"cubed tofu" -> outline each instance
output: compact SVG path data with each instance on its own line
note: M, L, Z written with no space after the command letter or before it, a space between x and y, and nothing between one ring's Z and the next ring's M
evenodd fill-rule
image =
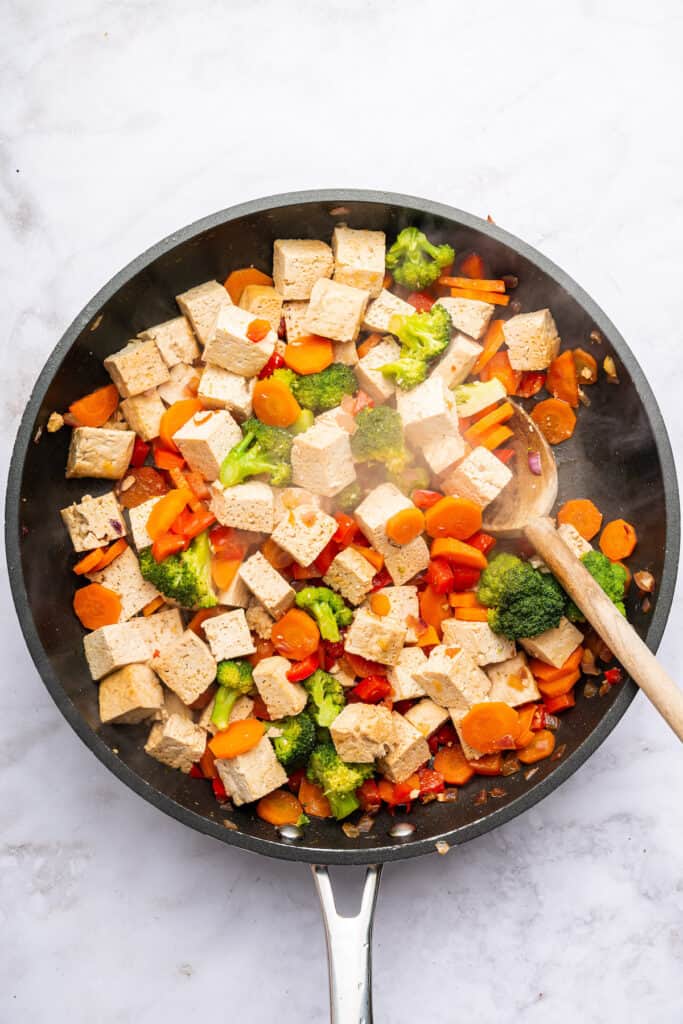
M421 766L430 758L430 750L426 739L405 717L397 712L392 712L393 731L387 754L378 761L378 768L390 781L398 783L405 781Z
M444 306L450 314L454 331L458 331L476 340L480 338L486 331L495 309L494 305L482 301L457 298L446 297L438 299L438 303Z
M583 640L583 634L564 616L557 627L549 630L530 638L521 638L519 642L530 655L556 668L561 668L569 656Z
M194 703L216 679L217 663L209 648L193 631L188 629L178 638L154 651L149 664L168 687L187 705Z
M121 510L113 491L95 498L85 494L82 500L61 510L60 515L67 529L75 551L82 552L94 549L124 536L127 531Z
M355 605L360 605L371 589L376 570L367 559L351 547L346 547L336 555L323 578L324 583L341 594L346 600Z
M350 413L346 412L340 405L323 413L318 414L315 418L315 424L326 424L338 427L343 430L351 436L357 431L357 425L354 416Z
M472 371L477 360L483 351L483 347L460 332L455 332L444 354L431 371L430 377L438 376L442 378L447 388L452 389L465 381Z
M300 337L304 336L308 333L304 325L308 309L308 300L304 301L292 301L283 303L283 315L285 322L286 338L288 343Z
M200 351L189 321L186 317L180 316L149 328L137 335L142 340L154 340L164 362L169 368L181 363L190 364L199 358Z
M439 476L450 471L464 458L466 451L466 445L458 426L457 416L453 415L450 429L421 445L421 453L432 474Z
M185 399L197 397L196 390L196 384L199 378L199 372L194 366L180 363L169 369L169 380L157 388L157 393L164 403L168 406Z
M387 482L379 485L372 490L356 508L354 514L361 531L372 546L384 553L389 543L386 533L386 524L387 520L403 510L415 507L410 499L405 495L392 483Z
M320 240L302 239L276 239L273 248L273 276L275 289L285 300L306 300L310 298L313 287L319 280L329 278L333 271L334 259L331 247Z
M333 230L332 246L335 262L333 277L335 281L361 289L367 290L372 298L378 297L382 290L385 271L385 234L381 231L360 230L339 226Z
M385 337L357 362L355 372L360 388L368 394L375 402L380 403L387 401L396 391L395 385L391 378L384 376L380 368L385 365L396 362L400 356L401 349L397 342L389 337Z
M374 614L369 609L362 607L355 611L353 621L346 635L345 648L348 652L385 665L396 665L405 641L406 633L405 627Z
M252 717L254 702L249 696L241 695L236 700L227 719L229 724ZM214 735L220 729L211 721L215 703L215 697L209 703L200 713L197 720L197 724L211 735Z
M219 605L230 607L246 609L251 599L251 595L246 585L236 572L227 588L220 590L216 589L216 598Z
M457 647L448 647L443 644L433 648L424 667L416 673L417 682L422 686L426 694L443 707L468 707L473 703L485 700L490 688L490 682L487 676L475 663L468 653Z
M286 675L292 666L288 659L278 656L273 656L261 660L254 668L253 679L259 694L266 706L271 721L299 714L307 703L308 693L300 683L289 682Z
M121 478L128 468L132 454L135 440L135 433L127 430L95 428L91 427L76 427L72 433L67 462L66 478L80 478L87 477L116 480Z
M464 738L462 730L462 721L468 713L469 709L461 708L452 708L449 709L452 722L457 734L465 757L467 761L475 761L484 756L482 752L471 746Z
M338 525L334 518L313 505L302 505L289 511L287 515L282 517L272 533L272 540L292 557L300 566L308 566L316 559L337 531Z
M147 523L154 507L160 501L162 496L160 495L151 498L144 502L128 510L128 514L130 522L131 532L133 542L138 552L151 545L152 540L147 531Z
M344 689L354 687L357 683L356 677L352 670L350 671L339 662L334 662L327 670Z
M385 707L359 703L347 704L330 726L330 734L338 755L344 762L371 763L376 759L387 754L393 734L392 713Z
M427 739L446 723L450 718L449 710L439 705L429 698L425 698L414 705L405 714L405 718Z
M456 412L456 402L453 394L446 386L441 377L430 377L410 391L396 390L396 406L402 421L405 437L411 445L418 448L430 441L436 440L453 429Z
M255 801L287 783L287 774L276 757L272 744L267 737L263 737L257 745L246 753L230 759L217 759L215 763L218 774L234 805L238 806Z
M359 361L358 353L354 340L347 342L335 342L333 345L333 361L344 365L355 366Z
M505 661L514 657L516 650L515 643L496 633L491 629L487 622L463 621L456 619L447 619L442 623L443 643L447 646L457 646L466 651L478 666L482 666Z
M97 680L131 663L148 661L159 647L170 643L181 636L183 632L182 618L177 608L160 612L150 616L102 627L84 636L84 651L92 679Z
M515 371L540 371L546 369L559 353L561 342L556 325L550 310L546 308L535 312L519 314L504 322L503 331L508 349L510 364Z
M287 518L290 512L300 506L311 506L318 509L322 507L321 497L303 488L297 487L285 487L283 488L273 488L274 504L274 525L277 526L283 518Z
M388 586L381 589L378 593L386 597L389 603L389 611L383 618L396 623L406 630L406 643L410 644L418 642L415 630L415 624L420 616L416 586Z
M368 304L364 317L362 326L364 330L380 333L389 332L391 319L395 316L409 316L415 312L415 308L407 302L387 290L381 290L377 297Z
M147 754L168 767L177 769L187 774L204 753L206 742L206 733L204 729L180 715L175 714L162 721L158 722L153 725L144 749Z
M445 494L469 498L484 508L494 500L513 478L510 469L485 447L479 445L441 479L441 486Z
M181 311L189 320L196 336L200 343L205 346L214 336L218 314L223 307L232 303L226 288L213 279L193 288L175 297Z
M557 528L557 533L574 554L579 559L593 550L591 543L581 536L575 527L569 523L561 523Z
M533 675L528 667L525 654L521 652L515 656L507 660L486 667L485 671L491 682L491 688L487 700L504 702L514 707L541 699L541 695Z
M384 551L384 565L396 586L402 586L427 568L430 560L429 549L422 537L418 537L404 546L388 545Z
M503 384L498 378L494 377L487 382L475 381L470 382L466 387L456 394L457 413L460 418L469 418L507 397L507 393Z
M136 339L131 341L121 350L105 358L104 366L123 398L129 398L155 388L169 379L169 370L153 340L144 341Z
M214 335L205 346L203 356L204 362L215 364L240 376L250 378L256 376L264 366L273 353L277 339L276 333L271 329L262 341L256 342L251 341L247 334L250 325L255 319L254 315L234 305L221 307L217 318Z
M358 336L370 294L365 290L325 279L319 279L313 287L307 312L304 321L304 325L308 333L317 334L338 342L355 342Z
M222 410L200 411L188 420L173 436L173 440L191 469L200 473L208 482L218 479L222 463L230 450L242 440L242 433L238 424L228 411Z
M278 330L282 315L283 297L273 286L252 284L245 287L239 300L239 306L249 312L256 318L267 320L276 334Z
M254 552L240 567L238 574L250 591L274 618L278 618L291 607L295 598L295 591L281 574L269 564L261 552Z
M308 430L294 437L291 452L292 476L293 483L321 496L332 497L357 479L351 450L349 433L330 423L317 423Z
M194 721L193 711L185 704L181 700L173 691L162 685L163 697L163 701L162 706L155 719L161 721L166 721L172 714L177 714L190 721Z
M273 489L264 482L256 480L226 488L218 482L212 483L211 492L210 508L220 524L254 532L272 533L274 523L274 506Z
M243 421L251 415L252 409L253 379L244 377L213 364L207 364L202 372L197 393L198 397L206 408L215 409L226 409L235 416L238 420Z
M160 594L151 583L144 579L140 571L138 559L131 548L127 548L104 568L87 574L87 578L92 582L98 583L119 595L121 602L120 622L130 619Z
M105 724L136 724L159 712L163 704L163 692L162 687L156 675L146 664L139 663L129 665L105 677L100 684L98 694L100 720Z
M256 649L242 607L207 619L203 624L203 629L211 651L216 661L239 658L254 653Z
M250 598L245 611L246 619L251 631L263 639L270 639L273 625L275 620L261 603L249 592Z
M165 406L155 389L151 392L124 399L121 404L121 409L128 425L144 442L159 436L160 422L165 410Z
M428 659L420 647L404 647L395 666L390 669L387 676L392 688L392 698L394 702L419 698L425 696L425 691L417 680L415 674L425 666Z

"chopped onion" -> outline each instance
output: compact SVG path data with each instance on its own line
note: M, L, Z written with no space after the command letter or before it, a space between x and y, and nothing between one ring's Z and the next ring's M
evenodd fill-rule
M591 676L595 676L600 675L600 670L596 665L594 653L589 648L585 648L583 653L580 667L583 674Z
M544 728L549 730L554 731L558 729L560 725L560 721L558 717L553 715L546 712L544 722Z
M563 744L557 747L551 757L551 760L555 761L561 759L564 755L567 748L567 744Z
M525 771L524 776L525 780L529 781L540 769L536 766Z
M540 476L542 475L541 457L539 451L528 452L528 466L530 471L533 475Z
M590 399L582 388L578 388L578 396L581 403L584 407L590 407L591 403Z
M357 826L359 833L366 834L370 832L374 826L375 823L374 816L366 813L359 820Z
M655 588L655 579L652 573L648 571L639 571L634 574L633 578L638 589L645 593L652 593Z
M598 688L595 683L590 682L586 682L583 692L586 699L593 699L598 693Z
M616 365L612 356L609 355L605 357L603 364L603 368L607 376L607 382L617 384L619 383L619 379L617 375Z
M435 845L436 850L439 855L446 855L450 849L450 845L446 841L440 840Z
M451 788L453 789L448 789L443 792L436 795L437 802L457 802L459 794L457 788Z
M489 790L489 797L496 799L506 796L506 790L500 787L494 787Z
M357 839L360 835L360 831L358 826L349 822L344 822L341 827L346 836L351 839Z
M647 595L643 600L641 604L641 609L645 614L649 613L652 607L652 603Z
M601 685L598 691L599 695L601 698L607 695L611 690L611 686L609 682L604 681Z
M503 776L509 776L514 774L520 770L521 765L518 759L513 753L504 758L501 768L501 772Z
M488 799L488 793L486 789L481 789L478 793L473 802L475 806L480 806L486 803Z

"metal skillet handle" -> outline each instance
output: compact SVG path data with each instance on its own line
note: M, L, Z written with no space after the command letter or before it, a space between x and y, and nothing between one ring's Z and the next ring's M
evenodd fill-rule
M331 880L326 866L313 865L312 869L322 909L327 944L331 1016L331 1024L372 1024L371 945L374 913L381 874L381 864L367 867L363 888L360 910L356 916L342 917L337 910Z

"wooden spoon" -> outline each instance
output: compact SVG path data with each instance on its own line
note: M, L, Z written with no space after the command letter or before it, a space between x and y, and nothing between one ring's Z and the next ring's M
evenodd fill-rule
M522 533L529 519L549 514L557 496L558 480L555 458L550 447L532 419L521 407L511 402L515 413L506 424L514 433L507 445L515 450L516 455L512 465L513 478L497 499L486 508L482 527L488 532L501 536L516 536ZM536 463L535 468L540 469L540 475L532 472L529 459L530 453L538 453L538 457L531 460Z
M526 527L526 534L538 553L586 618L679 738L683 741L683 693L665 671L647 646L575 555L559 536L551 519L544 517L530 520Z

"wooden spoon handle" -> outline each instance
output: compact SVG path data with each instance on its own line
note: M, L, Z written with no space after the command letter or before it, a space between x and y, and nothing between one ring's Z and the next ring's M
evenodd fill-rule
M594 579L559 536L551 519L544 517L531 520L526 527L526 534L538 553L631 677L639 686L679 738L683 741L683 694L630 624L619 612Z

